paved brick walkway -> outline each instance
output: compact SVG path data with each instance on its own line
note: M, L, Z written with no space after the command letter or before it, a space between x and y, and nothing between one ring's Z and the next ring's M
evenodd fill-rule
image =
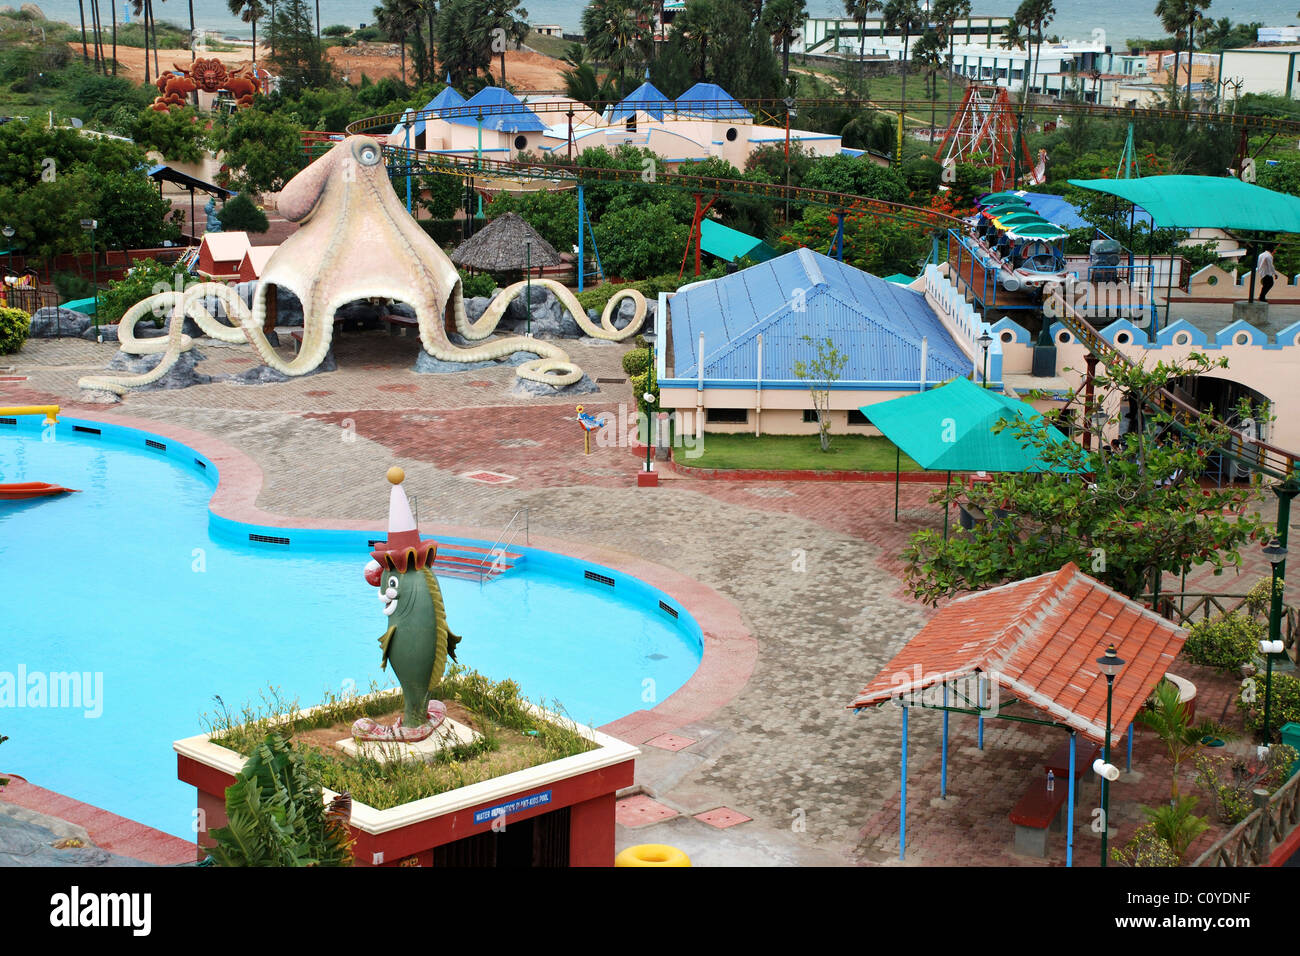
M928 486L903 486L898 524L893 522L893 484L704 481L665 474L659 489L635 489L638 460L629 448L597 446L585 456L571 398L540 401L512 397L513 368L442 375L413 374L416 341L371 333L342 336L337 347L339 370L272 386L243 387L220 383L183 390L133 393L123 405L95 410L182 426L220 437L256 460L266 479L256 505L286 517L383 520L387 497L374 491L388 465L402 463L422 521L499 528L526 506L534 533L579 541L668 566L717 590L737 605L760 650L750 681L731 703L701 720L640 735L637 785L679 815L648 827L619 828L619 847L642 842L677 842L716 862L896 863L899 718L893 707L854 716L844 705L924 623L929 611L905 596L897 556L914 530L943 523ZM1040 863L1013 855L1007 812L1055 742L1050 731L1019 725L988 724L984 752L974 749L973 721L954 717L950 800L938 806L938 716L924 713L915 719L908 864ZM31 343L6 362L28 381L0 384L0 404L53 400L77 411L76 377L106 364L113 347L69 340ZM1135 775L1115 785L1116 840L1126 840L1138 818L1137 804L1158 800L1170 777L1150 735L1138 733ZM563 345L593 378L621 378L622 347L565 341ZM203 344L206 371L235 371L253 364L250 350ZM628 384L616 381L579 400L598 413L632 405ZM693 817L722 806L753 819L720 832ZM498 486L468 480L469 471L496 471L516 479ZM693 743L664 748L644 744L667 729ZM1097 858L1095 837L1078 837L1076 863ZM1251 575L1218 590L1246 590L1255 579L1256 556L1250 554ZM1204 707L1231 693L1226 686L1206 693ZM1057 840L1049 864L1063 862L1063 840Z

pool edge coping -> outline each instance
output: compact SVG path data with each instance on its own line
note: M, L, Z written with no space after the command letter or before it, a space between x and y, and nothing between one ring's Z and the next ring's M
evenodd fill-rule
M681 687L652 709L634 711L594 729L636 745L709 716L733 700L747 684L757 662L758 645L734 603L713 588L678 571L623 551L552 536L532 535L529 546L575 559L601 564L635 578L669 595L690 614L701 630L702 654L699 666ZM383 521L353 519L292 518L263 510L255 504L266 482L261 465L247 453L223 439L173 423L79 409L64 416L128 428L181 442L208 459L217 470L217 485L207 503L208 510L219 517L252 525L309 530L384 531ZM471 526L420 522L420 533L493 541L497 530Z

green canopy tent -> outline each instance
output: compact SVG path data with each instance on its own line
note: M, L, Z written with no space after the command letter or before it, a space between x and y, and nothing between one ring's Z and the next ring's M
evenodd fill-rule
M1116 196L1146 210L1151 216L1154 226L1173 228L1213 228L1268 232L1300 233L1300 198L1228 177L1171 175L1126 179L1067 180L1071 185ZM1173 270L1172 257L1166 299L1166 324L1168 323ZM1150 337L1155 340L1154 322ZM1253 299L1253 275L1250 295Z
M943 386L860 408L862 412L896 447L895 522L898 516L900 454L905 453L925 470L946 471L950 480L952 471L1019 472L1066 471L1043 461L1037 448L1022 441L1008 428L995 433L994 426L1001 420L1041 421L1041 413L1022 401L977 385L967 378L955 378ZM1070 438L1050 428L1053 443L1070 443ZM945 538L947 534L948 510L945 506Z
M1027 204L1027 202L1021 194L1011 191L1002 191L984 195L978 199L978 203L982 206L989 206L1004 203L1012 203Z

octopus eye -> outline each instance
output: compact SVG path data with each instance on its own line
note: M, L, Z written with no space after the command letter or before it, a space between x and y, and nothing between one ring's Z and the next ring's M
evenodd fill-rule
M377 164L380 157L379 150L373 145L368 144L363 146L358 150L357 155L359 162L366 166L372 166Z

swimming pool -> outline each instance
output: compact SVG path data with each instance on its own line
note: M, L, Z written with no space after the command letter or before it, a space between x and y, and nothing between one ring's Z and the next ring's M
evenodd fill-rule
M378 642L385 620L362 573L374 532L265 528L240 524L208 512L217 477L214 463L180 443L116 425L65 418L52 429L31 416L0 421L0 482L45 481L83 490L77 495L0 504L0 579L5 585L0 627L0 732L11 738L0 747L0 767L35 783L185 838L192 838L193 789L177 781L172 741L196 733L218 694L233 711L272 686L310 706L327 690L365 692L373 680L391 686L391 673L380 670ZM664 700L688 680L700 663L703 643L697 622L665 594L627 575L549 552L515 547L527 556L521 565L490 583L441 577L449 623L464 639L457 653L463 663L495 679L514 678L531 699L560 703L572 718L595 727ZM388 483L377 473L374 496L386 501Z

